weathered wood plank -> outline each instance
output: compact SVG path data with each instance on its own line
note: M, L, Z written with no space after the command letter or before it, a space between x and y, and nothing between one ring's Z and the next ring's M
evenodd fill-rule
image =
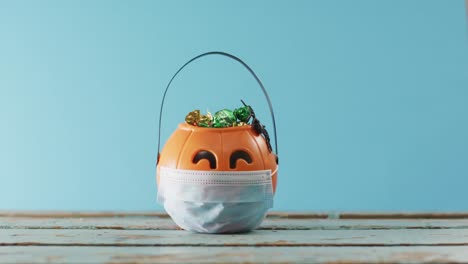
M0 229L126 229L145 230L149 229L160 230L175 230L179 229L175 223L170 218L153 216L155 217L141 216L143 217L95 217L75 218L51 217L47 218L29 217L0 217Z
M381 230L259 230L246 234L222 235L198 234L184 231L166 230L77 230L65 229L61 230L53 229L2 229L0 233L0 246L27 245L57 245L84 246L88 245L101 246L234 246L395 246L404 245L408 246L441 245L468 245L468 229L418 229Z
M384 213L363 213L355 212L351 213L345 212L343 213L339 213L338 216L341 219L468 219L468 212L418 212L398 213L394 212ZM334 216L331 213L330 217Z
M281 248L265 247L254 248L246 247L208 247L204 248L194 247L71 247L42 247L30 246L28 247L0 247L0 262L5 263L129 263L235 263L243 262L254 263L292 263L296 262L305 263L350 263L363 262L368 263L372 262L385 263L424 263L428 262L447 263L468 263L468 246L416 247L344 247L285 247Z
M32 218L28 217L0 217L0 229L103 229L136 230L175 230L179 229L171 219L166 217L148 216L139 216L137 217L100 217L68 218L58 217L40 218L36 217ZM350 229L354 230L361 229L468 229L468 219L455 219L451 220L443 219L394 219L374 220L364 219L360 220L350 219L346 220L336 219L293 219L277 218L269 217L263 222L260 229L267 230L329 230Z
M411 263L434 262L468 262L468 214L460 213L420 213L416 214L342 213L271 213L257 231L248 234L228 235L216 235L198 234L177 230L177 227L165 213L139 212L135 213L93 212L84 213L68 212L0 212L0 262L80 262L136 263L153 262L325 262L396 262Z

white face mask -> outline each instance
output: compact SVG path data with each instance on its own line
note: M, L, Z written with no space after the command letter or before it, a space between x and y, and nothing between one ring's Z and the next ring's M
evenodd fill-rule
M160 176L157 201L164 205L165 209L177 225L186 230L205 233L227 233L246 232L254 229L260 225L268 210L273 207L273 191L270 170L252 171L203 171L174 169L159 167Z

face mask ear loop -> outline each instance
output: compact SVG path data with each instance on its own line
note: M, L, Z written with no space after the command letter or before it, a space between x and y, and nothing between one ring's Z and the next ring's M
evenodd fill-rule
M270 175L271 177L275 174L277 173L278 169L279 166L277 165L274 171L270 173L272 174ZM274 193L273 184L271 184L271 190L274 195Z
M275 174L275 172L276 174L278 170L278 166L276 166L276 168L272 173L271 171L271 176Z
M187 62L181 67L180 67L172 77L167 85L162 98L159 117L158 134L158 144L157 160L156 164L160 163L159 162L160 156L160 139L161 129L162 115L165 98L169 88L172 82L182 69L192 62L202 57L210 55L219 55L227 57L236 61L243 65L251 74L257 82L262 90L268 103L269 108L272 119L273 129L274 133L276 162L278 165L278 153L277 138L276 125L275 118L271 101L267 92L265 88L260 80L253 70L243 61L239 58L231 54L225 52L215 51L211 52L207 52L197 56L193 58Z

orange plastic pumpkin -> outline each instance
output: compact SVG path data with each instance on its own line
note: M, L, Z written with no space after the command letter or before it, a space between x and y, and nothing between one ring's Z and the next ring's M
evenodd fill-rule
M267 92L260 80L254 72L245 62L233 55L224 52L214 51L196 56L183 65L172 77L165 90L161 103L161 107L159 118L158 150L157 171L157 182L159 185L159 171L160 167L165 167L174 169L197 170L207 171L211 170L220 171L246 171L271 170L273 191L276 191L277 182L278 154L275 119L271 102ZM168 90L171 84L174 79L182 69L192 62L198 59L210 55L219 55L227 57L240 63L248 70L258 83L264 94L269 106L273 124L274 139L275 147L273 152L269 142L264 138L265 134L261 134L250 125L224 128L208 128L189 125L185 123L181 123L176 130L167 141L161 152L159 152L160 148L161 124L164 102Z
M158 172L160 166L176 169L196 170L235 171L271 170L273 190L276 191L277 175L277 170L276 155L268 149L267 143L263 137L255 132L250 125L225 128L208 128L192 126L182 122L166 143L160 154L160 159L158 165ZM159 185L159 172L157 174L157 181Z

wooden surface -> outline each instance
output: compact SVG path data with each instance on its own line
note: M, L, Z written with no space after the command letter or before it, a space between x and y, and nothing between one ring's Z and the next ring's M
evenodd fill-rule
M455 263L468 263L468 214L432 214L428 213L412 214L399 213L391 214L349 213L344 214L308 213L271 213L259 229L248 234L228 235L214 235L190 233L179 229L166 214L158 213L80 213L36 212L0 212L0 263L134 263L169 262L196 263L205 262L216 263L261 262L284 263L297 262L348 263L352 262L409 263L438 262Z

